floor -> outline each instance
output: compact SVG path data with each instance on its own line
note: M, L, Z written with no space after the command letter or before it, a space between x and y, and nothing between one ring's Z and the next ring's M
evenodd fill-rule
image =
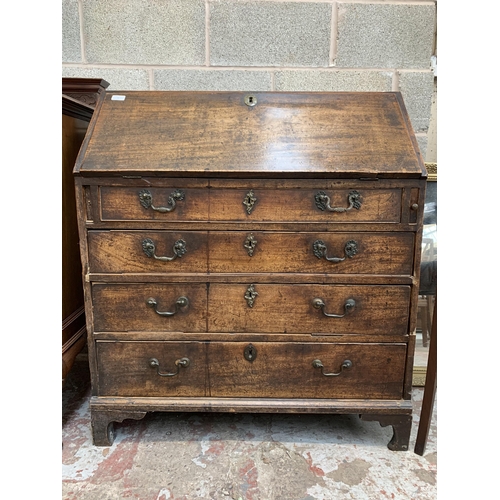
M423 388L413 388L414 416L409 452L392 452L386 446L392 436L392 427L382 427L376 422L361 421L356 415L306 415L150 413L141 421L126 420L120 424L115 424L116 437L112 447L94 447L91 440L89 407L90 385L86 353L78 356L63 388L62 457L62 500L115 500L128 499L151 500L328 500L437 499L436 401L432 423L424 456L413 454L423 393Z

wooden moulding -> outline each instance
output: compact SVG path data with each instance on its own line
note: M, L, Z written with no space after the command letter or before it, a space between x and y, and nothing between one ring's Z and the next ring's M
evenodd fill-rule
M80 78L74 78L66 77L62 79L62 92L63 94L93 110L94 110L99 96L109 85L109 83L102 79Z
M412 418L412 402L403 400L390 401L370 400L343 400L319 399L312 401L308 399L211 398L110 398L92 397L90 401L94 446L111 446L114 439L113 422L122 422L126 419L140 420L149 412L215 412L248 413L339 414L359 414L362 420L379 422L384 427L389 425L393 426L393 436L387 446L393 451L404 451L408 450Z
M412 410L412 402L407 400L325 399L312 399L258 398L246 398L180 397L164 398L138 397L134 398L120 397L92 397L90 401L90 410L103 411L119 411L126 407L125 411L154 412L220 412L243 413L297 413L354 414L362 413L382 415L411 414Z
M64 384L66 377L74 363L76 357L86 344L86 330L85 325L62 347L62 383Z

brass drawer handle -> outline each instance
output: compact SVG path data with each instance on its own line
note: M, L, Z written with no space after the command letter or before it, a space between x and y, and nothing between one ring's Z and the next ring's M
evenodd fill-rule
M351 258L357 254L357 242L354 240L350 240L345 243L344 251L345 257L341 258L339 257L327 257L327 248L325 243L321 240L316 240L313 244L313 252L316 257L320 259L324 258L328 261L335 263L343 262L346 258L346 257Z
M175 372L171 373L161 373L160 371L159 362L156 358L152 358L149 360L149 364L152 368L156 368L156 371L159 376L166 377L171 377L176 375L179 373L180 367L184 367L186 368L190 365L190 361L189 358L181 358L176 360L175 363L177 369Z
M175 310L171 312L167 311L158 311L157 306L157 301L153 298L148 298L145 303L150 307L154 308L156 313L161 316L172 316L178 312L180 308L185 307L189 305L189 301L187 297L181 296L176 301L175 306Z
M142 241L143 252L149 257L152 257L156 259L161 261L166 262L172 261L178 257L182 257L186 252L186 243L184 240L180 239L174 243L173 248L174 256L170 257L166 256L157 257L155 253L155 244L152 239L147 238Z
M351 361L349 360L344 360L338 373L325 373L323 364L320 359L315 359L312 363L313 367L316 368L321 368L321 370L323 375L328 377L335 376L339 376L345 368L346 369L350 369L353 365Z
M348 201L349 205L347 208L339 207L330 207L330 198L324 191L319 191L315 196L315 201L317 208L323 211L327 210L333 212L346 212L354 208L358 210L361 206L361 196L358 191L354 190L348 193Z
M184 191L177 189L170 193L168 198L167 207L155 207L153 204L152 194L149 190L145 189L139 192L139 199L142 206L147 209L151 208L152 210L157 211L161 213L165 213L170 212L174 210L176 206L176 201L184 200L185 195Z
M328 317L335 318L341 318L345 316L353 310L355 306L355 299L349 299L345 302L344 306L345 312L344 314L336 314L326 313L324 309L326 303L320 298L315 298L312 302L313 306L317 309L321 308L324 315Z

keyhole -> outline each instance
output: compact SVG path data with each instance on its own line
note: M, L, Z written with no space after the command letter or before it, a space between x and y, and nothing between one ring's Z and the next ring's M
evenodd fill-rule
M255 96L251 95L247 95L245 98L245 104L249 106L254 106L257 104L257 100Z
M250 345L247 345L244 351L244 356L247 361L253 362L255 359L257 355L257 351L253 345L249 344Z

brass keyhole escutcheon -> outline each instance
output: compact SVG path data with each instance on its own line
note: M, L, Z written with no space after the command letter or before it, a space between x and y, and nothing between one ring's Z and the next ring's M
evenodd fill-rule
M247 95L246 97L245 95L244 101L246 105L252 107L256 105L257 103L257 98L253 95Z
M252 362L256 359L257 355L257 352L256 348L251 344L249 344L245 347L244 352L244 356L247 361Z

